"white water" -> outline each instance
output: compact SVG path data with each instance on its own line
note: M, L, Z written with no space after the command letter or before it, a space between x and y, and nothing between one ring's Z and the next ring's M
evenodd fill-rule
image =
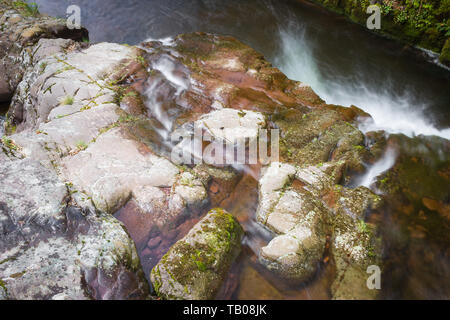
M377 177L391 168L395 163L397 155L393 149L389 148L385 153L382 158L369 168L367 172L363 176L359 177L355 183L356 186L364 186L370 188L375 181Z
M317 63L311 48L311 44L307 42L304 30L297 26L289 26L287 30L281 29L279 33L281 44L280 51L275 60L275 65L290 78L310 85L318 95L328 103L346 106L355 105L372 115L373 121L361 124L360 129L364 132L379 130L384 130L389 134L402 133L410 137L421 135L436 135L450 140L450 127L440 131L427 119L426 114L427 107L426 102L420 102L408 92L400 94L393 91L390 86L388 72L387 77L382 88L375 86L371 87L358 78L358 74L349 74L348 76L351 80L335 78L331 80L323 78L318 70Z

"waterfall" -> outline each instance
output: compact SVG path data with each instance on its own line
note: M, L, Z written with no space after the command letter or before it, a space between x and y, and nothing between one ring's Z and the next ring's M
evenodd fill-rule
M450 128L439 130L428 120L426 113L429 108L426 101L421 101L409 91L400 93L393 91L390 83L389 74L386 70L386 78L381 88L359 78L358 74L350 74L344 79L336 76L324 78L318 70L318 63L312 51L312 44L306 37L304 28L291 22L287 28L280 27L279 34L281 42L280 51L275 59L275 65L290 78L296 80L304 82L310 85L320 97L330 104L336 104L346 106L355 105L372 115L373 120L360 124L360 130L364 132L380 130L384 130L389 134L402 133L410 137L421 135L433 135L450 139Z
M395 163L397 157L397 153L392 148L388 148L384 155L374 164L369 168L365 174L361 176L355 181L354 186L364 186L370 188L375 182L377 177L391 168Z

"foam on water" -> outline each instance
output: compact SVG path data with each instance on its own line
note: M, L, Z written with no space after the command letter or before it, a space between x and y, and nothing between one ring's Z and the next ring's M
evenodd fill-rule
M388 73L382 87L370 84L358 78L358 74L350 74L344 80L337 77L324 78L318 70L317 63L311 48L311 43L306 39L304 30L298 26L294 27L290 26L286 29L280 29L279 34L281 42L280 51L275 59L275 63L289 78L307 83L314 89L316 93L328 103L346 106L355 105L372 115L373 121L362 123L360 129L364 132L379 130L383 130L389 133L401 133L411 137L419 135L436 135L450 140L450 128L440 130L433 125L426 115L428 108L426 101L422 101L410 92L394 92L390 83Z

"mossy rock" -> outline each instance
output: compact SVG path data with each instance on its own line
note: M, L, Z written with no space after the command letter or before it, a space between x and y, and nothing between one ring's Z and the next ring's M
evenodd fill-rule
M213 209L182 239L176 243L153 269L151 273L151 281L158 296L164 299L203 300L213 299L220 288L225 277L234 260L238 255L240 251L243 229L232 215L221 209Z
M448 38L442 50L441 54L439 58L440 62L450 67L450 38Z

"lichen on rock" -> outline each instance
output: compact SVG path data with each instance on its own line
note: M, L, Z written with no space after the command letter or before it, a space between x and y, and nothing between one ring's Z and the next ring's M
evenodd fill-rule
M243 232L242 228L233 216L221 209L213 209L198 223L193 227L186 236L175 244L154 268L151 273L151 281L158 296L167 299L185 299L194 300L214 298L229 268L239 253Z

